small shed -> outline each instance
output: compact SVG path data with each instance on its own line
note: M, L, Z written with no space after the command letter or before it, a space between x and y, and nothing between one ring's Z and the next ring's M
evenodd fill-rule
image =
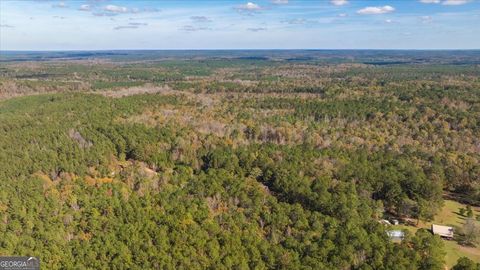
M384 225L392 225L388 220L384 219L378 221L380 222L380 223Z
M440 225L432 224L431 229L433 234L435 234L440 236L444 238L452 239L454 235L454 230L452 227L448 226L444 226Z

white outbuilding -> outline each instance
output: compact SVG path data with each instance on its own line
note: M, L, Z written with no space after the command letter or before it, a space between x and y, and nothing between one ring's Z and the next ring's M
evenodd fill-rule
M447 226L438 225L432 224L431 229L433 234L435 234L440 236L444 238L452 239L454 235L454 231L453 227Z

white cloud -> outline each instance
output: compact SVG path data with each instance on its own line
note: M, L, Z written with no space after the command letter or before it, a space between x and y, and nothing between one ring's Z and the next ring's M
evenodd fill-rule
M341 13L337 15L339 16L337 17L346 17L349 15L345 13Z
M348 0L331 0L330 3L336 6L340 6L348 4Z
M457 5L462 5L467 3L471 1L471 0L434 0L418 0L422 3L429 4L437 4L448 5L452 6Z
M437 4L441 2L440 0L418 0L422 3L429 4Z
M469 2L469 0L444 0L446 1L442 2L442 5L461 5L465 4Z
M265 31L268 29L263 27L259 27L257 28L249 28L246 30L253 32Z
M211 28L203 27L198 27L190 25L185 25L179 30L181 30L189 32L193 32L205 30L209 30Z
M129 25L134 26L146 26L149 24L147 23L140 23L136 22L132 22L130 23L129 24Z
M52 5L52 7L59 8L65 8L69 7L64 3L66 2L60 2L57 4Z
M89 11L91 10L91 6L87 4L83 4L85 5L81 5L79 9L81 11Z
M140 27L138 26L133 25L129 25L127 26L119 26L112 28L115 30L130 29L136 29Z
M387 23L391 23L394 22L390 19L386 19L385 22Z
M14 28L14 26L6 24L0 24L0 27L5 28Z
M208 17L204 16L191 16L190 19L195 22L200 23L209 22L213 21Z
M148 24L149 23L132 22L131 22L127 24L129 25L123 25L117 26L112 29L116 30L131 29L137 29L143 26L147 26Z
M237 9L243 11L248 11L252 12L254 11L258 11L262 9L259 5L252 2L245 3L247 4L237 6Z
M116 13L127 13L129 11L128 8L120 6L112 5L108 5L104 7L104 10L109 12Z
M272 3L278 5L284 5L289 3L289 0L271 0Z
M366 15L377 14L381 14L390 13L396 10L395 9L395 8L391 6L387 5L386 6L368 7L366 7L357 11L358 14Z

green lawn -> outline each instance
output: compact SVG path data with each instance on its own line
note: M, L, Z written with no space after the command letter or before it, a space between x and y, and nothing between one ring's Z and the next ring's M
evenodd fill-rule
M451 200L446 200L442 211L437 214L433 222L436 224L455 226L462 227L465 221L465 217L464 217L459 214L459 208L464 208L467 206L461 203ZM480 214L479 210L474 208L474 217ZM476 223L480 226L480 222Z
M446 253L447 253L445 258L446 262L446 264L449 268L449 269L454 265L455 265L458 258L463 257L468 257L474 261L476 262L480 262L480 248L478 247L474 248L470 247L465 247L458 244L457 242L453 241L448 241L444 240L445 249Z
M462 227L465 222L465 218L459 214L459 209L467 206L455 201L449 200L445 200L445 204L440 213L438 213L433 222L436 224L447 225L453 226ZM474 261L480 262L480 247L473 248L460 245L454 241L444 241L445 246L445 250L447 253L446 258L446 263L448 267L452 267L456 263L457 259L464 256L468 257ZM478 207L477 209L474 209L474 217L480 214ZM480 222L477 221L477 226L480 226Z
M457 227L462 227L465 221L465 218L459 214L459 209L467 206L452 200L445 200L445 204L441 211L437 214L432 222L425 222L427 223L420 222L418 227L403 225L392 226L396 229L405 229L413 233L419 228L431 228L431 224L445 225ZM464 256L469 258L476 262L480 262L480 247L473 248L460 245L455 241L444 240L446 255L445 259L447 268L451 268L456 263L457 259ZM474 217L480 214L480 209L474 207ZM480 226L480 222L477 221L477 225Z

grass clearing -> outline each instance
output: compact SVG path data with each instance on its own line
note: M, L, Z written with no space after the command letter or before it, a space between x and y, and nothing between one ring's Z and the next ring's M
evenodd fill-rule
M410 231L411 233L415 233L417 229L422 228L430 229L432 224L445 225L460 228L464 225L466 217L459 215L459 208L466 208L466 205L452 200L445 200L444 206L438 214L437 214L432 222L420 222L417 227L402 224L394 226L391 226L395 229L404 229ZM463 246L452 240L443 240L445 250L446 254L445 259L446 265L449 269L454 265L460 257L467 257L476 262L480 262L480 246L474 247L469 247ZM477 207L472 207L475 217L480 214L480 209ZM477 226L480 226L480 221L476 221Z
M433 223L438 224L454 226L462 227L465 222L466 217L459 215L459 208L466 208L466 205L452 200L445 200L444 206L440 212L435 216ZM480 215L479 209L472 207L474 214L474 218L476 215ZM480 222L477 221L477 223L480 227ZM432 223L426 223L431 224Z
M445 259L446 265L447 265L449 269L454 265L456 264L457 260L461 257L467 257L476 262L480 262L480 248L478 247L472 248L474 247L468 247L460 245L457 242L444 240L444 249L446 253Z

